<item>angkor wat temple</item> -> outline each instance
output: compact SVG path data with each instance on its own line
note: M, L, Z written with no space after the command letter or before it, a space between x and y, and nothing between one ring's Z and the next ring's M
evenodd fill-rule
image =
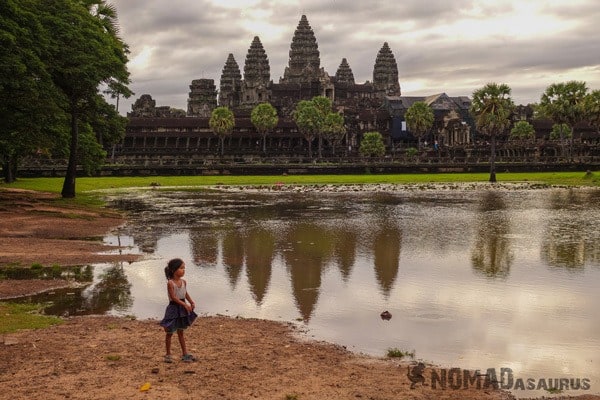
M186 111L165 106L157 107L150 94L144 94L132 105L125 137L121 145L112 150L113 160L127 164L162 162L160 158L184 157L188 163L202 163L208 156L218 154L218 139L209 127L209 117L216 106L227 106L235 113L235 130L225 143L225 156L240 159L264 155L260 143L261 137L250 121L251 110L260 103L269 102L277 109L279 120L278 126L267 138L267 156L306 156L308 147L306 141L299 132L291 116L298 101L324 95L331 99L335 111L343 113L347 134L336 150L331 144L323 148L324 156L344 154L349 157L356 154L362 135L369 131L379 131L383 136L389 153L393 154L403 147L415 146L416 140L407 129L404 119L405 112L415 101L424 101L433 108L435 117L434 126L424 140L429 142L438 141L440 148L457 150L475 146L483 139L478 136L469 109L471 102L468 96L451 97L443 93L424 97L402 96L397 63L389 43L384 43L374 58L372 81L357 83L347 59L342 59L334 76L330 75L321 65L317 40L307 18L303 14L296 28L291 41L288 64L278 83L272 81L268 56L258 36L254 37L247 52L242 72L233 54L229 54L224 64L218 91L213 79L198 79L191 82ZM529 106L519 106L514 119L526 119L534 123L538 137L548 136L551 127L550 121L532 121L533 111ZM520 150L520 157L533 157L532 151ZM489 154L487 147L482 153Z

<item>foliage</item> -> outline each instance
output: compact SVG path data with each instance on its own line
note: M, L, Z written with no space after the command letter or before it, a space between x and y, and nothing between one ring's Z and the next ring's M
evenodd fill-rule
M97 140L92 129L90 124L84 124L79 128L78 155L78 160L82 167L85 174L89 176L98 172L101 168L107 155L101 144Z
M408 129L418 138L419 148L421 145L421 138L430 130L433 125L434 119L434 113L430 106L424 102L420 101L413 103L406 112L405 117Z
M585 118L584 103L587 93L587 88L585 82L577 81L570 81L568 82L551 84L541 96L540 105L540 113L544 116L551 119L555 124L566 124L570 128L566 130L560 129L559 136L562 146L562 153L565 154L564 141L566 133L571 133L575 125Z
M553 124L551 133L550 134L550 139L553 140L562 140L566 138L567 139L572 137L572 130L570 126L568 124L564 123L559 123L561 124Z
M406 155L409 157L415 157L418 155L419 151L417 148L413 147L410 147L406 149Z
M335 151L335 145L341 141L344 136L346 132L344 117L340 113L331 112L326 115L322 130L322 131L330 142L332 142L334 151Z
M490 83L485 86L475 91L473 94L472 104L470 110L475 119L477 129L483 134L489 136L495 136L505 131L510 124L510 117L514 107L513 101L510 96L511 90L509 86L505 84Z
M366 132L363 136L360 145L359 151L361 155L366 156L383 156L385 153L385 147L382 136L379 132L371 131L373 132Z
M585 97L583 104L584 109L586 118L590 125L596 128L596 131L600 133L600 90L594 90Z
M21 304L0 302L0 334L9 333L24 329L39 329L62 323L61 319L57 317L46 316L38 313L41 308L40 304Z
M231 135L235 126L235 120L233 112L227 107L221 106L223 107L218 107L213 110L209 121L209 125L215 134L219 136L221 148L221 155L225 154L224 153L224 141L225 137Z
M535 130L533 126L528 122L522 120L515 123L510 133L510 138L513 139L523 140L524 139L530 139L535 137Z
M299 130L308 142L309 150L309 157L312 158L312 142L316 136L319 140L318 146L319 158L322 158L322 141L327 117L332 111L332 103L329 98L322 96L316 96L309 100L302 100L297 104L292 116Z
M482 134L490 137L490 154L490 182L496 182L495 161L495 146L496 136L505 132L510 124L510 117L514 108L514 104L510 96L511 90L509 86L505 84L490 83L485 86L475 91L473 95L470 111L475 120L477 128Z
M53 83L45 61L45 54L49 41L49 34L38 17L36 0L3 0L0 4L0 66L0 121L0 151L5 181L11 182L15 178L12 173L21 158L39 151L48 149L52 146L53 134L58 133L55 128L63 116L60 106L64 99Z
M556 123L566 123L572 127L577 123L581 121L585 115L584 110L584 102L587 92L587 88L585 82L577 81L568 81L570 82L556 83L548 86L542 95L539 105L539 110L541 114Z
M254 108L251 113L251 122L255 127L258 132L262 135L263 139L263 152L266 152L266 135L273 129L277 126L279 120L276 109L269 103L261 103Z
M408 357L412 359L414 359L415 355L415 350L409 351L403 350L396 348L389 348L387 351L387 357L392 358L400 358Z
M90 120L95 113L98 100L98 91L101 84L108 84L115 81L127 86L129 82L129 73L126 69L128 49L124 42L116 35L117 29L115 28L116 12L102 0L56 0L51 2L41 1L37 8L45 26L52 33L50 43L47 50L48 54L47 66L54 83L66 97L65 110L70 116L70 129L69 160L62 192L63 197L75 197L75 186L80 122Z

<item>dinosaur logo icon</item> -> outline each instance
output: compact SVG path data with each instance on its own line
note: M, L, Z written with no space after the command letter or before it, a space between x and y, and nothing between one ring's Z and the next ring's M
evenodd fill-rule
M425 386L425 378L423 375L425 368L425 363L419 362L411 371L410 367L407 367L408 371L407 376L411 383L410 389L415 389L416 384L421 383L421 385Z

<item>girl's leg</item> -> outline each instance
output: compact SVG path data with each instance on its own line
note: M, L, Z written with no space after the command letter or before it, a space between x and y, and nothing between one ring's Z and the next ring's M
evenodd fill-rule
M184 332L182 329L178 329L177 332L178 337L182 352L183 356L187 354L186 342L185 341Z
M171 354L171 341L173 334L165 330L166 332L165 342L166 350L166 354L167 356Z

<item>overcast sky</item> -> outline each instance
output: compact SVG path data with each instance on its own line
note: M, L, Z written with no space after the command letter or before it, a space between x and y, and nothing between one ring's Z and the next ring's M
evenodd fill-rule
M573 80L585 81L590 90L600 89L600 0L365 0L123 0L109 0L117 9L121 36L131 49L129 68L134 96L120 103L120 113L130 112L133 101L143 94L151 94L158 105L186 109L190 83L194 79L205 78L214 79L217 87L228 54L233 53L243 75L245 58L254 36L259 36L269 60L272 80L277 83L288 63L291 40L302 14L306 15L317 39L322 67L333 77L343 57L347 59L357 83L371 81L376 56L384 41L388 43L397 61L402 95L429 95L444 92L451 96L472 95L473 91L490 82L505 83L511 87L514 101L518 104L536 103L549 84Z

